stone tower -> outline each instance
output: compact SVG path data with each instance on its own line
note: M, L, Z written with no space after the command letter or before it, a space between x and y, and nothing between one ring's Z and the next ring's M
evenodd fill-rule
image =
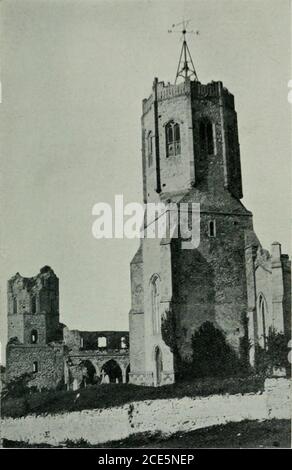
M173 353L162 338L161 325L162 319L170 311L176 320L175 341L180 360L189 363L192 357L192 338L195 331L204 323L209 322L224 335L227 344L238 358L244 360L244 346L248 333L247 321L256 329L256 298L252 307L248 297L248 282L252 282L245 269L249 261L247 249L251 246L256 250L260 244L253 230L252 214L241 204L242 192L241 168L237 118L233 96L220 81L203 84L186 76L184 82L177 84L166 84L155 79L151 95L142 102L142 141L143 195L145 204L154 202L175 203L196 203L200 205L200 244L194 249L182 249L182 238L142 238L140 247L131 263L131 278L132 304L130 314L130 343L131 381L138 384L159 385L174 382L176 374ZM283 316L275 322L283 325Z
M34 344L45 345L59 338L59 280L51 268L46 266L42 268L37 276L30 278L23 277L18 273L8 281L8 341L15 338L20 342L24 344Z
M59 322L59 281L53 270L45 265L36 276L29 278L23 277L18 273L8 281L8 332L7 357L7 380L10 381L14 378L26 373L31 374L33 379L31 383L39 388L56 386L56 381L60 380L63 374L63 361L62 328Z

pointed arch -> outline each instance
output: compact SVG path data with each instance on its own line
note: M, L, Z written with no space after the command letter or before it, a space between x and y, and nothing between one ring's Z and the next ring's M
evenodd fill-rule
M38 333L36 329L33 329L31 332L31 344L36 344L38 341Z
M155 334L159 333L161 328L160 307L160 278L158 274L154 274L151 278L150 282L151 294L152 319L153 331L154 335Z
M105 384L109 382L112 383L122 383L122 370L120 366L116 360L112 359L110 360L105 362L102 367L101 370L102 376Z
M174 121L175 120L170 120L165 126L165 131L166 153L166 157L176 156L181 154L181 146L180 127L179 123Z
M266 351L267 347L267 337L268 333L267 328L267 314L268 316L267 302L265 297L263 293L258 294L257 304L257 308L258 328L258 337L259 343Z
M153 132L151 131L149 131L147 135L147 153L148 163L148 167L151 167L153 163Z
M205 117L199 121L199 137L200 149L201 153L205 154L210 155L214 154L214 136L213 125L211 121L207 118Z

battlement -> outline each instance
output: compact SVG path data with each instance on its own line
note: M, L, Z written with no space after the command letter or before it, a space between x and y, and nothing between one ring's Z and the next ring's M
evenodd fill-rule
M220 81L217 82L213 81L207 84L203 84L197 81L192 81L188 79L185 81L178 84L165 83L164 81L158 82L157 91L157 96L158 102L180 96L190 96L194 99L205 99L222 97L226 106L234 110L234 96L229 92L227 88L223 87L223 83ZM142 105L142 110L143 114L147 113L151 108L154 101L154 94L152 93L149 97L143 100Z

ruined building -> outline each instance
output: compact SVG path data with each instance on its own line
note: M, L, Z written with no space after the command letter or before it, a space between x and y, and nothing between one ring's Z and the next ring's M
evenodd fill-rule
M274 241L270 252L263 249L254 231L252 213L240 202L243 196L238 128L234 97L220 81L203 84L199 82L189 56L180 62L177 77L183 76L182 83L168 84L155 79L151 95L142 102L142 146L143 192L144 203L190 203L200 203L200 245L194 249L182 249L182 238L166 237L147 238L146 230L153 221L145 222L144 233L140 246L131 263L131 279L132 303L129 316L130 332L130 361L131 365L130 382L143 385L157 385L173 383L177 374L174 349L163 340L162 320L171 314L174 331L175 351L180 361L187 364L192 361L192 339L194 334L203 324L210 323L224 336L226 343L240 360L244 354L249 356L250 365L255 366L257 345L265 349L269 331L288 332L291 327L291 264L287 255L281 254L281 244ZM249 351L241 347L248 342L250 346ZM185 40L183 46L189 54Z
M62 387L77 389L81 386L105 380L109 382L128 382L129 370L129 356L128 352L129 336L127 331L87 331L69 330L59 319L59 279L50 267L46 266L41 269L39 274L30 278L23 277L18 273L8 281L8 340L6 356L6 379L8 383L20 376L28 374L29 386L34 386L40 389Z

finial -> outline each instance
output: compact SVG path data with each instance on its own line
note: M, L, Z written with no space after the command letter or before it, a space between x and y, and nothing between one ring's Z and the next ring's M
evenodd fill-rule
M183 43L182 46L177 70L175 80L175 85L178 78L181 77L186 81L187 77L188 78L194 77L194 80L198 81L198 77L194 65L189 48L188 47L186 39L186 34L194 34L199 35L199 31L187 30L187 27L191 20L185 20L182 22L177 24L173 24L171 29L167 31L170 33L178 33L182 34ZM180 26L182 26L181 30L173 29Z

